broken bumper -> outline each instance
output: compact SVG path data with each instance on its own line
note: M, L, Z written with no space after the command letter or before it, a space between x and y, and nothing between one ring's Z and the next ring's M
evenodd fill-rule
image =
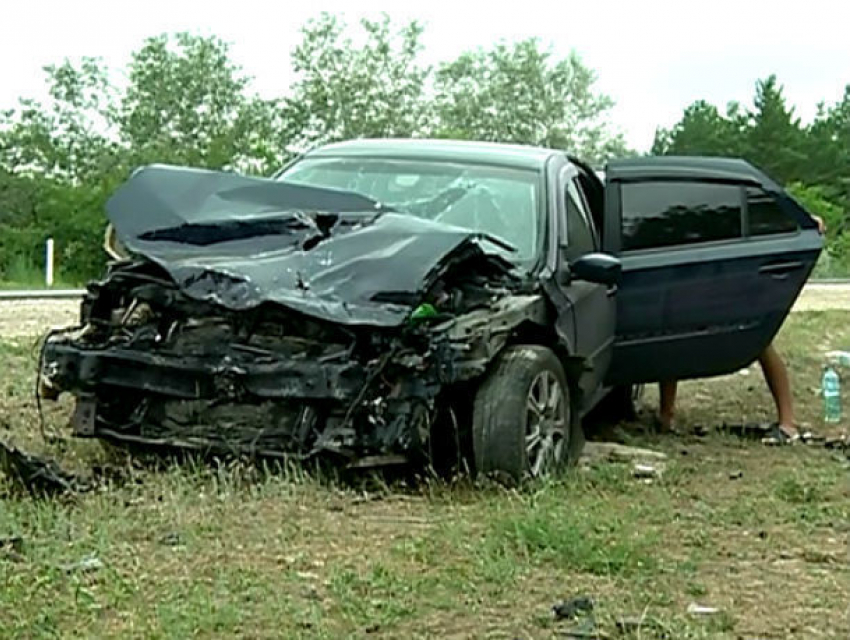
M60 339L45 345L40 391L54 397L62 392L71 392L77 400L73 421L74 435L145 445L185 448L214 453L306 458L325 453L340 456L354 462L365 458L400 461L420 453L435 390L413 375L396 380L390 393L367 398L365 394L381 369L381 364L345 363L267 356L249 362L235 354L203 357L142 351L116 347L86 348Z
M110 386L181 399L237 399L247 394L264 399L327 400L344 402L353 398L363 386L367 378L365 368L357 363L336 364L306 361L236 362L227 357L215 359L197 357L156 355L124 349L85 350L66 343L48 343L44 354L46 382L53 388L76 393L94 393Z

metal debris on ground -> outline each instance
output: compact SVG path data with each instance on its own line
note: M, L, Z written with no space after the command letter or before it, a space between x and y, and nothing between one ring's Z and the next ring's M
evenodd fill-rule
M557 603L552 607L552 611L556 619L560 620L567 619L573 619L577 617L581 614L591 613L594 608L594 602L592 598L588 596L583 595L571 598Z
M93 555L89 555L77 562L64 565L61 568L67 573L71 573L76 571L81 572L92 572L102 569L105 565L100 559Z
M633 468L633 474L635 478L649 480L659 479L663 476L664 466L661 464L652 465L636 463Z
M85 491L91 488L90 483L61 469L54 460L44 459L23 452L0 441L0 468L12 482L24 488L32 494L50 494L69 493Z
M702 616L715 615L721 612L718 608L707 606L701 605L697 603L691 603L687 609L687 613L694 616Z
M560 634L565 637L579 639L599 639L608 637L599 629L593 612L594 608L594 600L588 595L579 595L555 604L552 608L552 612L556 621L578 621L577 625L567 629L560 630Z
M661 461L666 460L667 456L665 453L647 449L628 446L617 443L607 442L586 442L582 457L590 461L600 461L605 460L619 462L629 462L633 461L638 462Z

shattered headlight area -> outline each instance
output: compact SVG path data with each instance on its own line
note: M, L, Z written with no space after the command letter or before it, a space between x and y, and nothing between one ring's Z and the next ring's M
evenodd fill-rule
M188 297L157 265L144 261L118 264L103 282L90 285L82 307L81 330L49 337L43 351L39 386L42 397L51 398L66 390L78 398L73 421L74 435L140 444L187 448L211 453L306 458L327 454L357 464L427 459L432 428L444 392L454 384L480 376L518 322L543 309L538 296L518 296L507 288L494 286L492 275L481 279L465 269L447 270L400 327L349 326L310 317L274 303L263 303L251 309L236 311Z

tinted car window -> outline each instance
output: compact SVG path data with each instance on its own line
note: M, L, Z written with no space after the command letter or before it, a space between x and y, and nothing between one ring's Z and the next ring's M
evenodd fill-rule
M568 183L566 203L567 207L567 217L568 241L567 254L571 260L596 250L593 232L590 226L588 213L583 200L574 182L571 179Z
M686 182L646 182L622 185L622 250L637 250L733 239L741 237L741 191L737 186Z
M749 233L754 236L795 232L798 228L798 224L789 214L782 209L771 195L760 189L751 187L747 189L747 196L749 227Z

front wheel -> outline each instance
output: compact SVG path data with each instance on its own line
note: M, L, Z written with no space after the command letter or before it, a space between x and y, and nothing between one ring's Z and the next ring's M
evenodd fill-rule
M516 482L529 477L545 477L577 459L583 447L584 439L572 399L572 395L561 363L551 349L535 345L510 346L500 355L493 369L477 390L473 410L473 443L476 471L483 475L506 475Z

